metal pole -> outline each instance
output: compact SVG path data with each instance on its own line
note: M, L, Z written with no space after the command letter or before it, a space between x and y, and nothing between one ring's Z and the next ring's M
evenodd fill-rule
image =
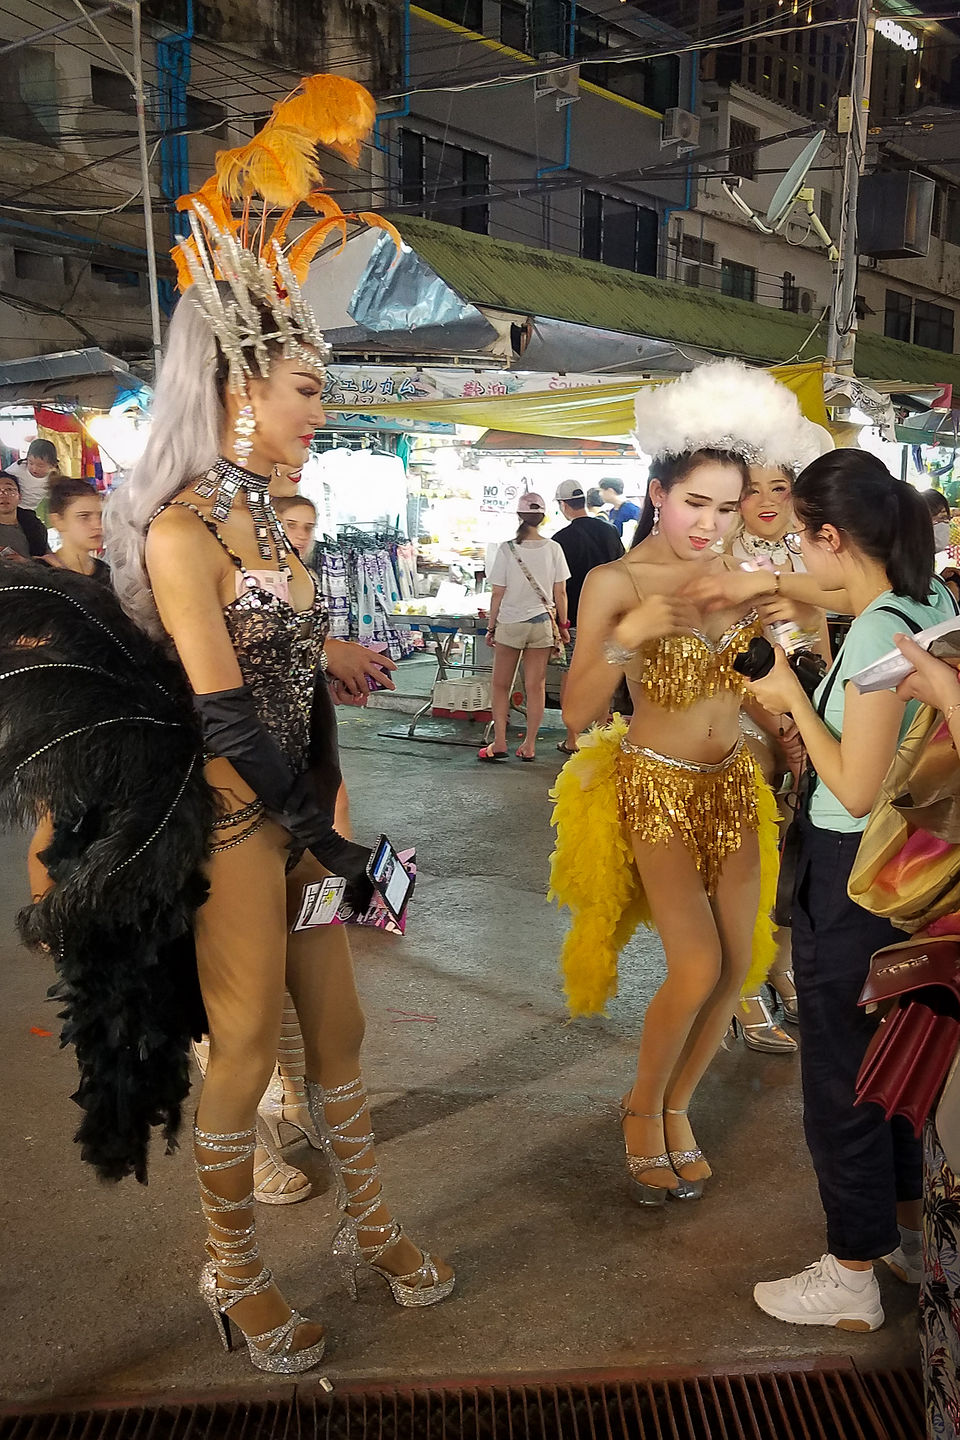
M875 17L870 0L858 0L851 82L849 127L845 156L841 213L840 258L836 271L827 347L827 364L835 370L853 374L857 324L856 305L858 271L857 210L860 177L864 167Z
M159 373L162 348L161 324L158 291L158 283L150 173L150 164L146 133L145 102L141 48L142 44L142 0L133 0L131 12L134 92L135 96L147 259L153 353L154 357L154 382Z

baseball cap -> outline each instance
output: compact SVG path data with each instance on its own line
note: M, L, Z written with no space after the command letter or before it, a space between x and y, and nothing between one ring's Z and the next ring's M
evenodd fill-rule
M581 483L571 478L560 483L556 491L555 498L556 502L585 501L585 493Z
M535 492L528 492L520 497L517 507L517 514L522 515L526 514L535 515L544 515L546 511L545 503L541 495Z

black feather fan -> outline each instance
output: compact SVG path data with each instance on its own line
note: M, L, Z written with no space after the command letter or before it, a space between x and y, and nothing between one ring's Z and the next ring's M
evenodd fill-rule
M53 820L53 841L42 856L55 886L17 918L25 944L48 946L55 958L60 979L50 995L62 1002L62 1043L74 1045L81 1076L75 1099L84 1113L77 1135L84 1156L106 1180L132 1174L145 1183L151 1126L160 1127L168 1146L173 1147L189 1085L187 1054L190 1036L204 1029L191 930L195 913L207 895L203 867L214 810L212 793L204 780L200 742L181 668L127 618L107 586L39 564L0 564L0 820L31 825L47 813Z

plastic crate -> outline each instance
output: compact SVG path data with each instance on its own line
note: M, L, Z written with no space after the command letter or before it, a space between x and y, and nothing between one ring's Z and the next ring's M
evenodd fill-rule
M492 700L492 682L491 678L457 677L435 682L432 698L432 711L434 715L451 716L482 716L489 719Z

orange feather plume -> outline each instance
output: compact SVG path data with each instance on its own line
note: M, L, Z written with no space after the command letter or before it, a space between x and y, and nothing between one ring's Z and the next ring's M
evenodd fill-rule
M298 204L314 187L320 176L315 154L315 143L306 130L290 126L270 125L258 133L248 144L233 150L218 152L215 159L216 175L220 192L231 200L261 198L268 204L286 207Z
M267 130L277 125L301 128L308 133L315 144L320 144L338 153L355 166L359 163L361 142L369 135L376 117L376 103L368 91L356 82L340 75L318 74L303 79L291 95L273 107Z

